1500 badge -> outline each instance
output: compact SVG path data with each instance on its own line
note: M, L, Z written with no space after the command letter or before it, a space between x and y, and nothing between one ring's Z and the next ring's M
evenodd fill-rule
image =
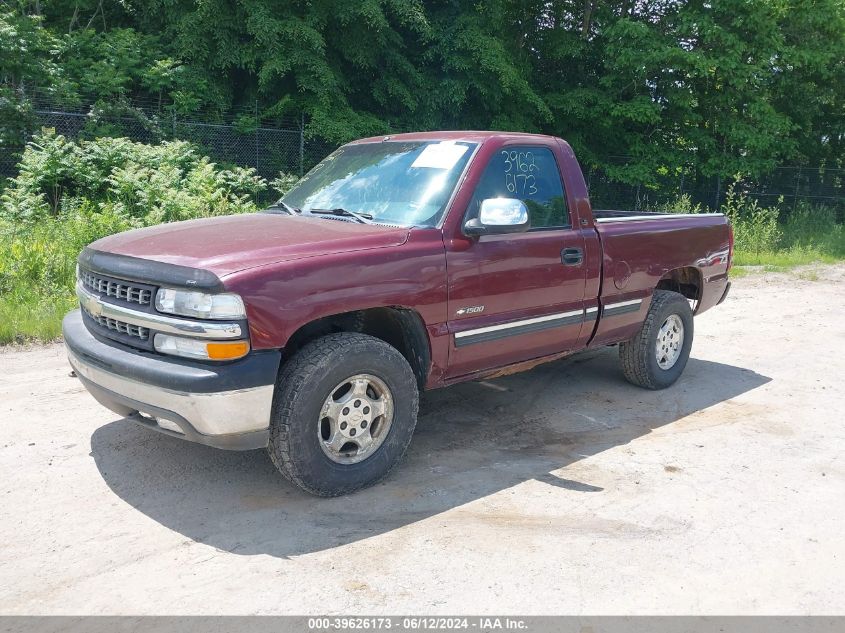
M475 314L480 313L484 311L485 306L481 305L482 306L473 306L459 309L456 313L459 317L466 314Z

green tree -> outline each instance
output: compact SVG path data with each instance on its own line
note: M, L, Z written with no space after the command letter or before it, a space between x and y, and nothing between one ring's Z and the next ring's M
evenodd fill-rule
M159 120L171 112L239 120L250 124L306 115L308 133L338 143L357 136L409 129L458 128L512 129L557 134L570 140L587 166L598 167L616 181L653 188L667 174L706 179L761 175L780 163L841 165L845 132L845 1L836 0L540 0L124 0L118 4L89 0L51 0L47 2L5 2L0 34L5 53L0 61L3 95L0 116L4 137L19 139L32 123L26 119L28 87L66 92L80 103L93 104L89 135L120 134L119 128L103 123L118 114L141 121L154 137L164 134Z
M28 15L19 10L0 5L0 90L0 152L14 151L22 147L28 130L32 129L33 117L31 95L37 90L50 94L67 96L68 88L63 81L60 67L57 62L59 39L47 29L43 28L41 17Z

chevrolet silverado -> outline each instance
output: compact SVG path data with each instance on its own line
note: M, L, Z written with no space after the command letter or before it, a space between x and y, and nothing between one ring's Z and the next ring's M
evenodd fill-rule
M488 132L430 132L363 139L343 146L317 165L275 204L262 213L192 220L126 232L95 241L78 257L77 292L81 308L65 317L63 331L70 364L91 395L114 412L165 434L224 449L266 449L285 477L314 495L333 496L351 492L383 478L406 452L416 423L419 391L518 371L589 348L618 344L622 373L632 383L651 390L672 386L685 368L693 339L693 317L721 303L728 293L733 237L724 214L655 214L592 210L583 173L569 144L558 138L531 134Z

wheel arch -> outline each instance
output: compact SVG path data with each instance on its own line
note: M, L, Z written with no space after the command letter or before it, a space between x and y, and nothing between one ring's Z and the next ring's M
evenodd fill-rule
M695 301L696 305L700 300L703 287L703 280L701 271L697 268L693 266L674 268L666 272L657 283L655 290L665 290L677 292L688 299Z
M391 306L364 309L324 316L302 325L289 337L284 347L287 358L314 339L333 333L344 332L356 332L369 335L384 341L399 351L408 362L417 380L418 388L424 389L431 367L431 345L423 319L417 311L407 307Z

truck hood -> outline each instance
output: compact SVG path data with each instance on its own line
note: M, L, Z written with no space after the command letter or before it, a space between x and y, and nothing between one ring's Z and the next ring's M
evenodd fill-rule
M91 244L89 249L207 270L220 277L245 269L281 261L328 254L401 245L408 239L408 228L361 224L324 218L300 217L262 213L216 217L165 224L125 232L103 238Z

